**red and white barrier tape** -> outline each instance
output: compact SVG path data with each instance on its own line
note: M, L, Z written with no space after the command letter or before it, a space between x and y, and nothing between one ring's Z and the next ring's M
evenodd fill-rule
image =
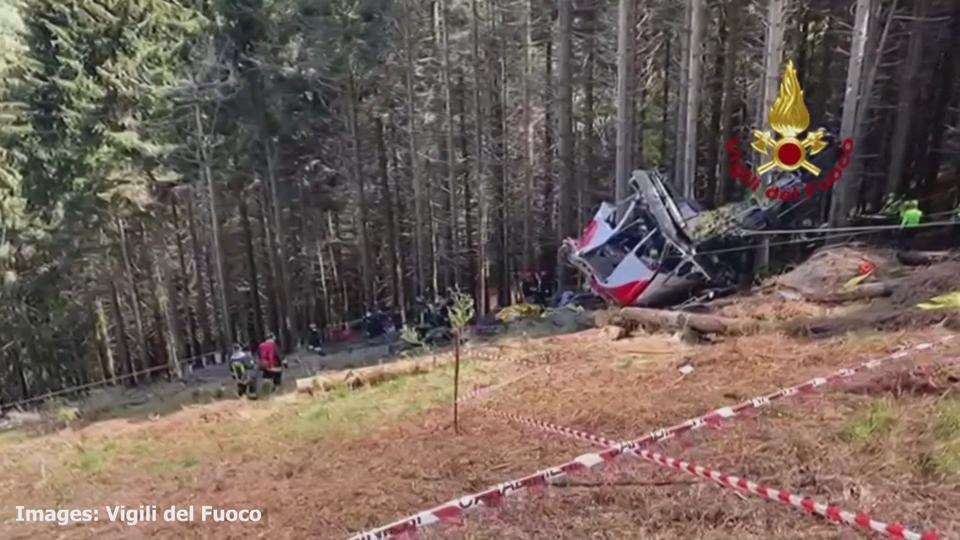
M904 358L913 352L930 349L934 344L922 343L910 348L881 358L868 361L852 368L843 368L825 377L817 377L800 384L748 400L736 406L717 409L707 414L664 429L657 430L637 439L616 444L600 452L583 454L561 465L544 469L519 479L498 484L478 493L461 497L394 522L353 536L350 540L375 540L397 537L440 522L459 522L463 512L481 506L495 506L503 498L531 488L544 487L549 483L568 475L581 473L616 459L622 454L636 450L642 445L665 440L686 432L717 424L724 419L733 417L749 409L760 408L780 398L796 395L877 367L890 360ZM953 339L952 335L939 339L938 344Z
M851 512L843 510L834 505L815 501L812 497L803 496L781 489L773 488L706 467L664 456L658 453L647 450L634 450L633 454L647 461L716 482L721 486L752 494L771 501L780 502L811 513L817 514L837 523L842 523L895 538L910 540L938 540L942 537L931 530L920 533L906 529L902 524L896 523L887 524L873 519L863 512Z
M920 533L906 529L902 524L895 523L888 524L871 518L863 512L851 512L842 510L834 505L817 502L813 498L792 493L784 489L774 488L707 467L665 456L659 453L643 449L634 449L630 454L646 461L715 482L724 487L751 494L771 501L780 502L811 513L817 514L832 521L906 540L938 540L940 535L931 531ZM509 413L484 408L487 412L513 422L531 426L541 430L546 431L608 447L618 443L605 437L591 434L567 427Z
M567 437L585 441L607 448L617 445L619 442L609 438L580 431L573 428L553 424L535 419L497 410L487 407L482 407L482 410L487 413L507 420L512 422L531 426L544 431L553 432Z

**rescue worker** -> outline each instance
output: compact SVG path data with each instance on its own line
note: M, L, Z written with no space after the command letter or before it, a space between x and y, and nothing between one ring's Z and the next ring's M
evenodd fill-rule
M248 396L255 397L256 393L256 367L250 355L244 350L240 344L234 344L230 358L229 370L237 385L237 391L238 397Z
M367 312L364 318L364 323L368 339L373 339L377 338L384 333L384 316L378 305L373 310Z
M533 272L524 272L521 277L521 288L525 303L532 304L536 303L538 292L538 283Z
M923 217L923 213L919 208L918 201L912 200L907 202L901 213L901 218L898 242L898 248L902 250L909 250L917 228Z
M553 295L553 280L552 276L545 272L535 272L536 286L536 302L537 304L545 307L550 305L550 300Z
M427 320L429 309L426 301L423 296L417 296L414 302L411 315L415 326L423 327L427 324Z
M316 324L312 322L309 327L308 349L313 352L323 356L325 355L322 346L322 338Z
M258 355L261 371L264 377L270 379L273 383L274 390L278 390L281 386L282 382L282 370L284 362L282 361L280 351L273 333L269 333L266 340L259 345L258 350Z

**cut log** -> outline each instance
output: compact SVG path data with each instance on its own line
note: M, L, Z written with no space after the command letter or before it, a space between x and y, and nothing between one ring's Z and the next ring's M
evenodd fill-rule
M934 264L951 258L951 253L947 251L899 251L897 254L897 260L903 264L913 266Z
M442 365L452 362L453 358L451 354L444 354L439 357L432 357L437 360L434 364L429 356L415 360L401 360L378 366L373 366L297 379L297 388L298 392L312 393L316 391L328 391L342 385L352 388L357 388L363 386L374 386L401 376L426 373L438 365ZM469 358L465 353L464 358Z
M880 282L861 285L851 290L839 291L818 294L808 293L803 296L809 301L821 303L843 303L858 300L889 296L892 292L893 288L889 282Z
M625 319L642 325L650 329L662 329L681 330L690 328L699 332L728 335L747 335L756 333L768 327L768 323L751 319L742 319L654 309L630 307L621 309L620 316Z

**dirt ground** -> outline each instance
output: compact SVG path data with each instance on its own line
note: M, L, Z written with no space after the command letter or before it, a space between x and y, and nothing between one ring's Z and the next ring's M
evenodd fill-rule
M668 335L640 336L612 342L597 330L540 339L510 338L486 349L504 355L501 360L465 360L461 394L484 385L525 377L459 407L463 433L455 436L451 424L452 370L448 367L355 391L337 390L320 396L286 395L264 402L230 400L190 407L166 417L134 422L116 419L40 437L8 436L0 439L0 538L343 538L466 494L551 466L593 449L589 444L515 425L483 411L485 406L619 439L632 438L727 405L951 333L943 325L898 330L866 328L823 339L772 334L723 339L693 346ZM810 395L784 400L755 414L658 447L664 453L870 514L876 519L939 532L942 538L960 538L960 340L955 340ZM742 496L691 477L627 457L612 466L538 493L507 498L501 507L468 512L463 526L441 526L423 531L422 538L494 539L507 538L648 538L661 539L860 538L864 534L779 504ZM264 509L262 523L144 523L133 526L106 522L104 505L199 505ZM16 523L14 507L100 508L102 521L65 526ZM818 306L779 306L775 294L756 298L755 317L819 316ZM677 369L688 364L694 371L684 376Z

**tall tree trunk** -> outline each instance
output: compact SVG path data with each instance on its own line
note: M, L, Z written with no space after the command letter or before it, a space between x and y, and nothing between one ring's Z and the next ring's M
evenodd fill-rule
M465 241L461 244L466 247L467 257L468 279L468 289L476 295L477 281L477 254L473 248L474 226L472 209L474 196L470 178L471 172L467 167L462 167L459 174L460 182L463 186L464 192L463 205L464 209ZM469 142L467 132L467 116L465 99L466 89L463 73L461 72L458 85L458 107L459 129L460 157L463 163L467 163L469 153L468 148Z
M679 28L680 48L680 66L678 82L678 93L676 105L676 131L672 172L672 177L675 185L685 194L685 182L686 174L684 170L685 161L687 116L688 96L690 92L689 85L689 71L692 4L698 0L684 0L683 18Z
M651 63L648 59L646 54L641 52L641 44L645 44L650 40L648 19L645 10L645 3L641 0L634 0L634 27L636 31L633 46L634 77L635 81L633 113L634 121L634 129L632 138L634 147L633 154L633 167L642 168L646 167L645 137L648 107L647 102L647 90L649 75L649 67Z
M288 351L298 339L294 334L295 330L291 315L289 277L285 245L285 239L280 211L276 172L275 149L270 137L265 137L263 143L266 160L267 178L269 201L271 207L273 250L273 255L276 261L275 266L276 290L279 295L279 306L281 315L280 326L278 330L282 346Z
M825 28L823 40L818 49L820 53L817 63L819 68L816 78L819 84L809 89L812 97L810 111L812 119L825 119L828 100L831 93L831 75L833 71L833 62L836 55L834 50L836 38L835 32L830 30L831 17L827 16L822 23Z
M872 0L857 0L854 29L851 46L851 52L848 67L840 134L842 140L853 136L858 122L858 108L860 100L860 89L866 44L868 40L867 32L872 5ZM835 226L845 225L849 220L850 210L854 208L857 199L858 179L855 166L855 160L851 160L850 165L844 173L844 178L833 187L833 197L831 202L830 223Z
M428 259L430 264L430 287L437 295L441 291L440 284L440 258L443 253L443 249L440 245L441 239L438 233L438 226L434 200L434 181L433 174L428 170L426 177L427 184L425 187L426 195L427 218L430 247ZM444 271L447 271L447 265L444 265Z
M689 77L685 118L686 124L684 141L685 147L684 152L683 177L684 195L692 199L695 197L695 189L697 177L697 153L700 99L701 91L695 90L701 88L702 47L705 22L704 17L704 0L691 0L690 33L690 42Z
M297 226L293 249L295 253L296 268L293 272L300 278L292 280L296 289L294 293L294 304L300 308L294 313L298 322L297 331L298 335L303 335L309 333L309 324L317 322L318 304L315 283L312 282L313 274L313 266L310 262L312 258L308 247L310 243L311 235L307 233L310 223L313 213L308 211L306 182L296 181L298 214L296 218ZM256 333L256 329L248 325L244 327L251 333Z
M896 118L890 144L890 162L887 174L886 192L892 194L898 193L901 189L905 172L905 163L913 113L913 107L916 96L916 86L915 81L921 66L921 56L923 49L923 31L926 6L926 0L917 0L914 6L914 20L910 26L909 39L906 57L901 65Z
M634 0L619 0L618 19L617 80L617 110L615 202L619 203L627 198L629 180L632 172L633 128L633 91L636 84L634 73L634 7Z
M119 290L116 280L111 280L110 284L111 288L111 300L117 327L117 338L122 364L126 366L127 372L133 384L136 384L138 380L136 373L138 371L133 361L126 329L125 318L123 312L123 308Z
M671 162L668 152L669 130L670 92L671 38L669 32L663 32L662 37L665 43L664 46L664 57L662 77L661 137L660 146L660 166L667 167Z
M572 0L560 0L559 5L559 13L558 88L559 158L560 187L558 204L559 214L556 242L558 246L565 237L574 233L573 215L574 171L572 90ZM563 263L558 265L557 273L560 286L565 288L569 283L569 268Z
M414 23L411 19L415 9L408 1L406 9L407 14L401 26L406 60L405 82L406 90L406 109L408 125L409 165L414 194L415 212L415 228L414 232L416 269L416 291L419 296L423 294L426 282L426 272L429 262L427 258L426 231L424 219L427 215L423 179L420 174L418 149L414 84L415 68L413 45L411 34Z
M770 109L778 94L778 85L782 71L783 41L787 0L769 0L768 4L767 25L764 53L764 75L757 115L757 125L764 129L769 125L768 115Z
M197 312L200 321L199 330L201 349L200 354L209 353L213 347L213 332L210 327L210 316L208 310L208 302L205 288L203 284L204 272L200 269L205 269L208 275L211 270L204 265L203 246L200 241L197 228L197 220L195 214L195 192L191 187L187 203L187 218L189 227L196 278Z
M214 326L217 328L224 328L225 325L229 326L227 322L221 315L222 311L214 306L213 315ZM206 275L207 279L207 285L211 293L211 297L213 297L217 286L215 282L214 273L208 271ZM209 269L211 265L209 249L205 246L203 252L205 267ZM222 353L226 347L221 345L218 350Z
M449 235L448 239L451 258L449 265L452 269L454 283L458 288L460 284L460 258L459 207L457 193L457 182L458 162L454 139L453 103L449 43L449 13L448 0L441 0L442 44L442 76L444 91L444 99L445 131L448 163L446 167L447 177L449 220Z
M810 65L811 46L811 33L813 22L811 15L811 11L809 7L800 7L799 24L799 31L797 35L797 43L796 45L797 53L796 67L798 79L802 89L806 82L812 80L807 71Z
M597 175L596 152L596 97L595 88L597 45L597 4L593 4L588 7L585 15L586 33L586 52L584 80L584 131L583 144L585 156L583 161L584 165L581 192L586 191L585 200L578 201L577 218L577 226L584 224L587 218L584 214L589 211L587 207L592 207L596 201L601 195L597 193L595 184ZM617 193L618 185L615 180L613 187L613 194L614 200L619 200Z
M180 226L180 222L175 191L170 198L170 206L179 266L179 274L176 280L179 284L181 304L183 308L186 319L185 329L187 334L187 341L186 354L191 358L200 354L200 345L197 335L197 328L192 303L192 296L191 276L188 270L185 251L183 244L183 232Z
M137 286L137 282L129 252L125 225L121 219L117 218L116 223L125 275L130 287L133 311L135 319L135 327L137 335L139 351L139 366L141 370L149 367L148 355L150 348L146 338L146 334L144 328L139 291Z
M390 184L388 162L384 137L384 126L382 120L378 117L374 117L374 124L378 169L382 194L382 205L387 224L388 246L387 250L392 288L392 301L395 308L402 309L402 281L398 259L398 232L399 224L397 223Z
M930 127L928 142L926 146L927 154L924 185L928 191L934 189L939 173L941 161L943 156L942 145L947 123L947 115L952 97L956 95L954 88L954 81L958 67L957 49L960 48L960 5L955 3L949 35L949 43L941 50L936 72L940 76L935 78L937 91L933 115L934 120Z
M321 329L325 331L332 322L331 294L328 285L328 281L326 273L326 265L323 254L324 248L323 241L327 241L326 234L322 240L318 239L316 243L316 248L317 266L320 276L320 285L323 298L323 323L325 326Z
M854 129L853 137L855 141L865 141L868 121L872 119L870 113L873 104L874 86L882 59L882 54L886 47L887 40L898 6L898 0L893 0L888 10L885 23L876 43L871 35L875 33L874 29L869 29L867 49L863 68L864 80L861 92L861 101L858 105L857 123ZM871 183L860 195L860 201L868 200L876 203L878 207L883 196L883 187L876 183ZM859 156L854 156L850 170L852 178L857 178L860 162ZM880 4L876 6L877 12L876 17L870 16L879 20Z
M543 173L542 220L543 225L541 241L540 268L549 268L556 262L556 239L559 234L556 227L555 212L555 185L556 179L554 166L555 162L554 135L554 111L553 42L553 31L552 16L545 17L544 68L543 107L545 116L544 121Z
M350 313L350 295L348 295L346 274L345 270L341 270L342 258L341 244L342 238L339 213L334 212L328 213L328 222L330 229L330 236L335 239L335 248L330 256L333 263L333 274L335 285L338 289L340 295L341 307L341 315L344 321Z
M491 23L491 34L493 42L493 49L490 59L491 80L493 84L492 98L492 112L491 141L493 146L492 171L497 183L495 194L496 224L495 242L496 252L494 257L497 269L498 306L502 307L510 303L511 278L509 267L509 257L508 214L507 210L508 200L507 188L508 184L507 161L506 98L505 64L499 31L500 10L495 0L488 2L488 17Z
M266 200L267 194L261 189L260 196L257 201L258 217L262 232L262 259L267 262L264 274L265 278L265 285L270 306L270 318L271 322L270 331L265 333L279 332L282 322L282 313L276 286L277 277L274 254L275 250L272 245L273 237L270 230Z
M358 192L359 210L360 214L359 233L361 261L362 297L364 305L369 309L374 304L373 281L372 270L370 260L370 249L367 225L369 221L369 212L366 192L365 177L362 171L358 120L356 83L354 74L351 69L348 79L349 127L351 142L351 163L354 180Z
M166 352L167 363L170 375L178 379L183 377L180 353L181 349L180 334L175 313L175 307L171 306L172 301L170 293L173 289L170 278L170 273L167 267L167 258L163 248L165 245L162 239L156 239L152 242L141 222L141 228L146 246L144 251L149 260L152 272L153 289L157 312L160 316L163 325L159 329ZM160 248L157 253L152 253L148 246L154 243Z
M487 187L484 175L483 156L483 115L480 90L481 84L481 63L479 51L479 17L478 0L471 0L472 20L472 56L474 81L473 104L475 123L474 154L474 181L477 188L477 197L479 228L477 251L478 297L477 311L479 316L483 316L489 311L489 304L487 278L488 259L487 250L488 234Z
M207 145L201 117L200 105L198 101L193 105L195 133L197 139L196 156L208 193L213 255L216 281L219 285L219 289L211 289L211 293L217 300L217 308L222 314L221 322L219 326L219 337L218 344L221 351L225 350L229 339L229 312L226 294L228 288L223 265L222 247L220 239L220 229L217 206L217 195L212 173L211 162Z
M249 210L245 190L241 190L238 194L238 203L240 215L241 226L243 233L250 284L250 303L253 313L253 321L254 334L251 339L255 343L261 343L265 337L263 315L260 297L259 275L257 267L254 244L254 239L250 221Z
M716 207L719 196L717 186L718 181L717 168L720 158L720 153L723 143L728 134L720 135L720 129L723 113L723 78L727 64L735 62L734 58L725 56L726 43L728 40L730 21L727 15L729 11L729 1L721 7L724 13L719 23L719 36L714 53L714 70L711 76L711 107L709 125L707 135L708 145L707 160L705 169L706 175L706 192L703 198L704 202L710 207ZM720 177L722 182L727 177Z
M739 21L740 9L738 0L730 0L726 5L726 15L725 19L727 31L723 52L724 58L721 94L722 101L721 122L722 140L734 136L734 129L733 116L735 104L738 98L735 92L734 79L736 73L738 53L741 39L741 34ZM725 157L719 160L720 165L719 182L720 188L717 194L716 205L722 205L729 201L734 184L729 175L730 161ZM716 140L715 144L721 142Z
M98 355L101 360L101 369L104 375L104 379L114 383L116 382L116 369L114 357L110 342L107 318L103 305L103 301L99 296L94 299L94 313L96 324L95 328L98 351Z
M405 268L409 266L407 254L411 251L405 247L403 239L405 238L404 231L407 227L402 217L406 214L399 178L396 172L400 169L398 162L400 158L397 152L391 151L388 161L389 170L394 171L392 186L393 201L398 229L397 234L397 253L398 257L397 266L400 282L400 305L405 309L401 312L402 320L406 325L406 311L409 306L413 296L409 291L415 291L416 287L411 287ZM397 140L395 123L391 121L388 125L389 132L386 140L395 142Z
M531 96L532 56L533 49L532 36L532 19L533 0L526 0L523 14L524 36L522 56L523 64L522 86L523 116L525 150L523 167L524 181L523 251L523 271L532 271L534 267L533 214L534 183L533 179L534 155L535 149L534 140Z

